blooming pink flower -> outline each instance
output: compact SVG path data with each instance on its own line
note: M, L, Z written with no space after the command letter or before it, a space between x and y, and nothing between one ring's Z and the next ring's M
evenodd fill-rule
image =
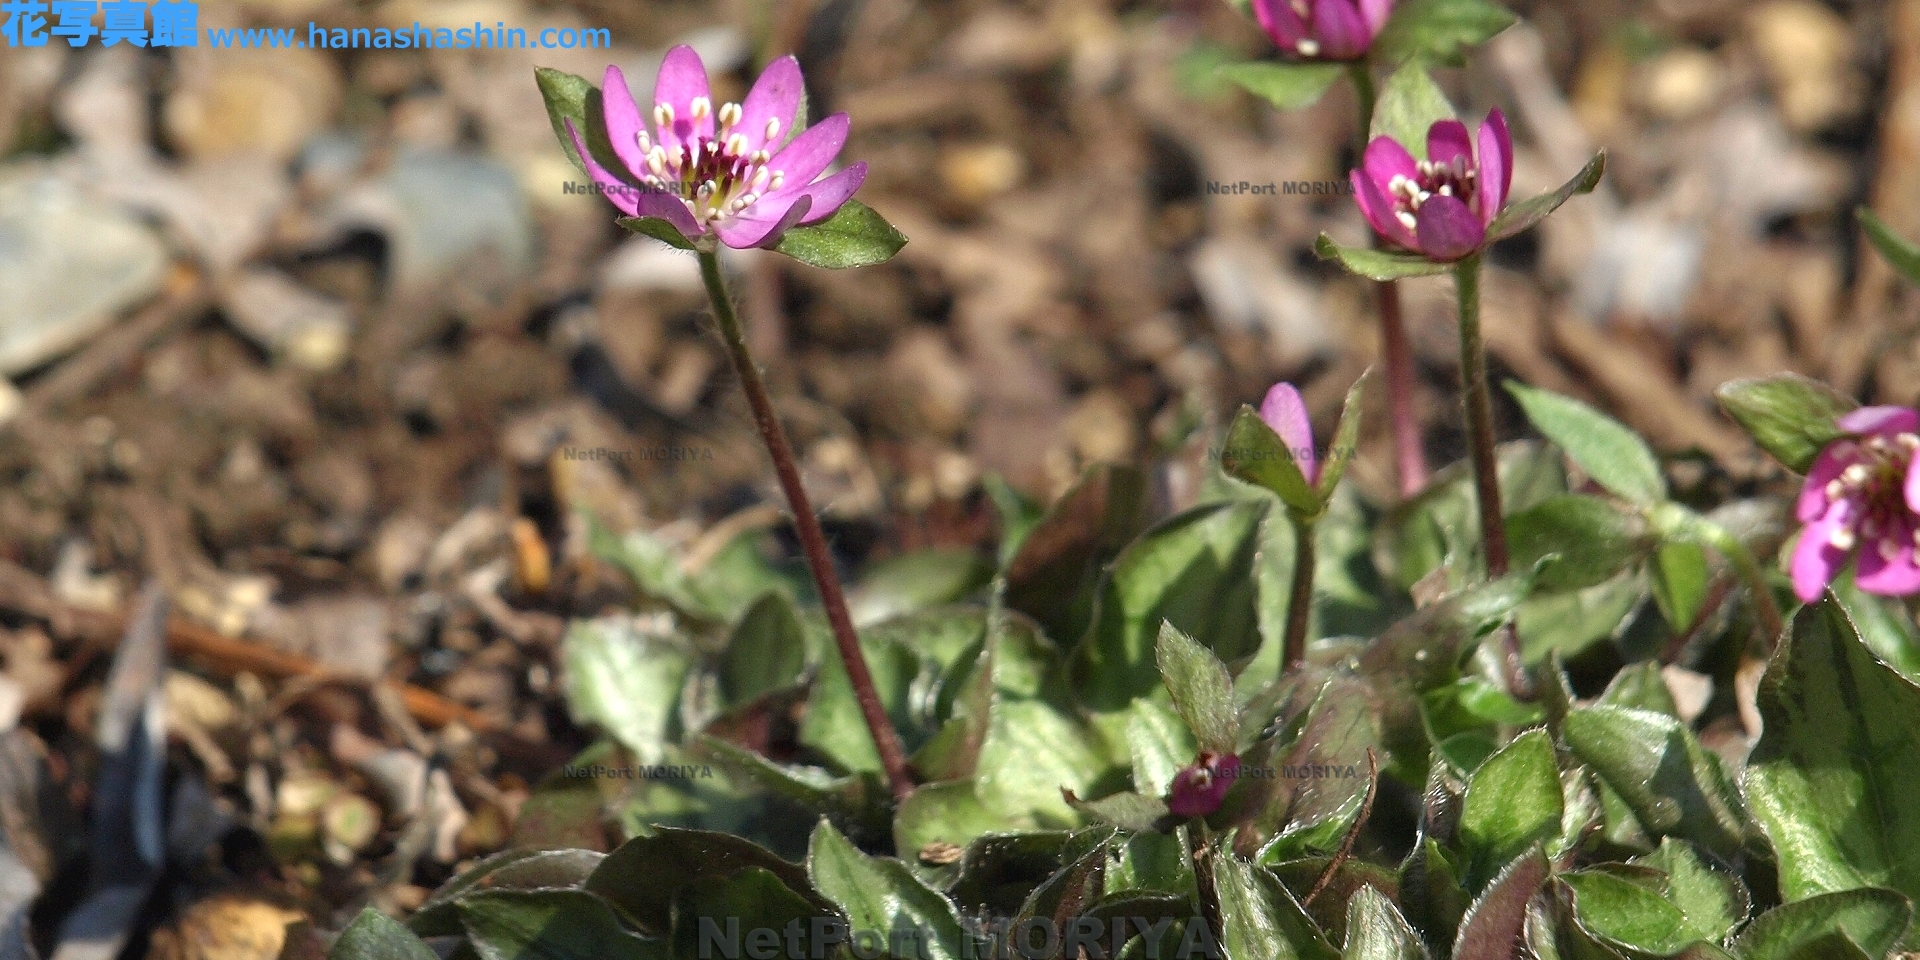
M1920 469L1915 468L1915 451L1920 448L1920 413L1903 407L1879 406L1856 409L1838 419L1838 426L1850 435L1830 443L1819 455L1808 474L1797 505L1797 517L1805 526L1791 561L1791 574L1796 594L1807 603L1817 599L1852 554L1859 552L1855 583L1866 592L1884 595L1902 595L1920 592L1920 565L1915 562L1916 541L1920 536Z
M1501 111L1494 109L1472 137L1464 123L1452 119L1435 122L1428 131L1427 160L1416 161L1403 145L1387 136L1374 137L1365 150L1363 168L1350 174L1360 208L1374 230L1393 244L1440 262L1455 261L1478 250L1486 240L1487 230L1507 202L1512 170L1512 141Z
M1288 383L1282 382L1272 386L1264 399L1259 411L1260 418L1279 435L1291 453L1302 474L1310 486L1317 485L1320 471L1315 452L1311 425L1305 405L1297 389Z
M1177 773L1171 784L1167 802L1168 809L1172 814L1182 817L1203 817L1219 809L1241 765L1238 755L1202 752L1194 762Z
M1363 58L1389 17L1393 0L1251 0L1255 15L1260 25L1284 55L1303 60L1349 61Z
M844 146L850 121L844 112L826 118L780 145L794 123L804 87L797 61L788 55L767 66L741 103L713 104L704 64L690 46L681 45L668 51L657 76L649 127L617 66L608 66L603 83L604 119L613 150L638 188L607 172L590 157L580 132L568 121L568 130L589 174L617 207L630 216L663 218L691 239L712 233L730 247L772 246L790 226L815 223L832 215L863 182L867 164L857 163L834 175L819 178Z

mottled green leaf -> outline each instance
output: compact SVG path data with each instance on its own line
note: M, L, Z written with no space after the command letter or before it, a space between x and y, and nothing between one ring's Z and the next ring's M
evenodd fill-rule
M1714 394L1727 413L1745 429L1760 447L1790 469L1805 474L1823 447L1843 435L1836 420L1858 406L1856 402L1825 384L1797 374L1786 373L1725 383Z
M771 249L809 265L829 269L842 269L880 264L890 259L907 243L907 238L876 212L855 200L849 199L831 216L816 224L789 228Z
M1267 62L1247 62L1224 65L1217 70L1218 75L1266 101L1279 110L1294 110L1312 106L1345 71L1341 64Z
M1564 809L1562 789L1552 743L1545 731L1533 730L1518 736L1479 766L1470 779L1462 807L1459 829L1462 842L1472 855L1467 872L1467 888L1474 889L1491 878L1494 872L1537 843L1546 840L1558 830Z

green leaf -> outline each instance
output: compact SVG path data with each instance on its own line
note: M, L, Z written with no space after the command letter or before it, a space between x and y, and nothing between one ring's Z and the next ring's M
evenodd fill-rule
M1395 6L1390 18L1371 46L1371 59L1383 64L1396 65L1419 58L1435 64L1456 66L1464 64L1466 49L1485 42L1516 22L1516 17L1508 10L1488 0L1412 0Z
M1699 615L1708 590L1710 574L1705 548L1698 544L1689 542L1667 542L1657 549L1649 571L1652 591L1663 617L1676 635L1688 630Z
M1606 943L1665 956L1676 953L1694 940L1685 934L1686 917L1678 907L1667 900L1660 892L1630 881L1610 871L1587 870L1565 873L1558 878L1573 891L1576 914L1585 928Z
M1540 569L1536 583L1542 591L1583 590L1611 579L1648 556L1653 547L1644 518L1602 499L1579 494L1563 494L1508 517L1507 528L1514 566L1530 567L1549 556L1556 558Z
M1505 207L1488 227L1487 242L1493 243L1524 231L1545 218L1574 196L1591 193L1605 172L1606 154L1601 150L1574 177L1555 190Z
M868 857L824 820L814 830L809 847L808 868L814 887L839 907L855 935L869 930L886 940L897 927L918 931L919 956L925 960L960 960L966 938L952 904L945 897L921 883L902 862L891 858Z
M858 625L864 626L962 600L990 582L993 572L992 564L970 549L932 549L899 554L872 565L851 592L849 599L850 614Z
M1314 249L1317 256L1325 260L1335 260L1350 273L1378 281L1389 281L1413 277L1434 276L1451 272L1453 264L1434 261L1418 254L1384 251L1367 248L1341 246L1324 233L1316 239Z
M1330 501L1334 491L1356 452L1361 426L1365 386L1371 374L1369 367L1350 387L1344 399L1334 438L1320 466L1320 474L1315 489L1317 498L1323 502Z
M1104 464L1092 467L1035 524L1005 566L1007 607L1030 615L1044 627L1047 636L1063 644L1076 643L1087 631L1104 569L1122 549L1149 525L1147 476L1136 467Z
M1132 703L1126 734L1130 751L1135 789L1145 793L1158 796L1167 793L1177 772L1194 757L1197 747L1191 728L1177 715L1149 699L1143 698Z
M1788 903L1820 894L1866 887L1887 887L1913 898L1920 894L1920 797L1912 789L1913 773L1920 761L1920 743L1913 735L1920 726L1920 688L1872 656L1839 606L1828 600L1802 608L1769 664L1757 697L1764 731L1749 760L1745 787L1757 818L1779 856L1781 893Z
M1622 423L1573 398L1509 381L1505 384L1536 428L1560 448L1593 479L1610 492L1636 505L1647 506L1667 499L1667 488L1657 459L1645 441Z
M1501 867L1558 830L1564 809L1562 787L1550 737L1541 729L1520 735L1481 764L1471 777L1461 810L1460 831L1461 841L1473 855L1467 870L1467 888L1475 889Z
M550 68L535 67L536 83L542 95L554 133L570 161L584 176L585 168L566 128L565 121L571 120L575 128L585 134L588 129L587 104L589 96L597 92L590 82L583 78Z
M1295 513L1316 518L1324 509L1325 503L1300 469L1294 452L1271 426L1267 424L1250 405L1243 405L1230 426L1220 457L1221 467L1228 475L1272 492Z
M1853 570L1847 569L1830 584L1832 594L1855 627L1861 639L1873 653L1908 679L1920 683L1920 633L1900 598L1868 594L1858 588Z
M893 828L896 849L910 856L932 842L944 842L965 846L979 837L1006 829L1005 820L982 803L975 790L973 781L969 779L921 785L901 803L894 817Z
M747 703L768 692L790 686L798 682L806 667L806 642L799 618L790 600L776 592L768 592L750 606L733 631L724 654L719 677L721 688L729 703L737 705Z
M1369 137L1388 136L1399 142L1418 160L1426 159L1429 129L1435 122L1456 118L1456 113L1441 90L1419 63L1408 63L1399 67L1384 84L1375 105Z
M1330 960L1339 956L1295 899L1269 871L1225 853L1215 858L1215 880L1224 926L1221 937L1226 960Z
M815 918L828 919L833 913L807 901L774 874L762 868L748 867L728 877L705 876L681 885L674 897L672 942L676 958L713 957L716 938L721 956L740 956L735 952L743 941L750 957L765 939L753 932L758 930L781 931L797 920L798 930L811 931ZM736 931L743 934L738 941L732 937Z
M1010 564L1023 545L1025 539L1047 512L1045 504L1026 495L1012 486L999 473L989 473L981 480L982 486L993 505L999 521L1000 541L999 558L1003 568ZM1080 483L1086 483L1084 475Z
M1257 62L1227 64L1218 70L1218 75L1266 101L1277 109L1287 111L1305 108L1317 102L1345 70L1343 64Z
M1657 663L1649 661L1622 668L1613 678L1597 701L1602 704L1654 712L1678 718L1677 706Z
M1877 216L1868 207L1856 207L1856 216L1868 239L1885 260L1910 283L1920 283L1920 248L1896 234Z
M327 953L328 960L438 960L437 954L417 935L399 922L368 906L350 923Z
M1744 920L1750 911L1751 897L1738 878L1707 865L1690 844L1667 837L1653 853L1633 859L1632 863L1657 869L1667 874L1666 894L1683 915L1681 942L1688 943L1699 941L1720 941Z
M1816 960L1802 949L1807 945L1836 932L1843 934L1871 957L1884 957L1897 943L1912 921L1913 907L1906 897L1890 889L1867 888L1826 894L1777 907L1757 917L1729 946L1743 960Z
M1469 909L1461 921L1452 956L1477 960L1518 960L1524 953L1523 937L1529 901L1547 880L1550 867L1543 853L1535 849L1517 859L1489 884L1485 893Z
M614 617L574 621L563 638L561 656L564 665L568 705L576 722L597 724L607 730L647 766L661 763L675 719L682 684L691 664L690 654L661 638L643 634L634 628L632 617Z
M891 259L907 242L907 238L876 212L855 200L848 199L833 215L814 225L792 227L784 232L772 249L809 265L829 269L843 269L879 264Z
M482 960L667 960L672 954L663 941L643 938L624 930L608 901L585 890L543 890L539 891L483 891L464 898L459 903L461 918L470 942Z
M1079 818L1061 796L1062 789L1089 794L1097 782L1114 771L1097 737L1084 721L1042 701L1007 699L993 709L991 728L979 760L976 787L984 804L1014 828L1028 829L1079 825Z
M1123 710L1137 697L1148 695L1161 684L1153 656L1162 621L1205 643L1222 661L1232 664L1257 652L1260 641L1253 574L1265 504L1241 502L1202 506L1176 516L1138 538L1117 557L1099 595L1094 620L1075 657L1075 689L1084 704L1103 713Z
M1233 680L1225 665L1210 651L1168 624L1163 623L1156 648L1156 660L1176 710L1185 721L1202 750L1225 754L1235 752L1240 728L1234 704Z
M693 251L695 247L693 241L686 237L676 225L666 219L657 217L621 217L616 220L617 225L631 232L638 233L666 243L674 248L684 251Z
M576 849L544 850L516 850L510 849L490 856L450 879L423 902L408 921L408 928L423 936L452 936L462 932L455 903L465 894L485 889L523 890L580 886L605 858L605 854L595 851Z
M740 745L703 733L693 738L689 745L692 756L720 764L730 777L743 784L752 784L789 801L811 814L829 816L840 822L868 826L878 823L883 830L888 814L884 805L884 788L870 771L836 777L816 767L782 765Z
M845 668L836 655L824 661L810 691L807 709L800 723L799 742L821 752L846 771L881 771L880 759ZM932 732L911 709L911 687L923 668L921 658L904 645L872 636L871 632L861 638L861 647L876 689L907 750L917 749Z
M1342 953L1342 960L1428 960L1425 947L1391 900L1371 886L1363 886L1348 902L1345 948Z
M1734 380L1719 387L1714 393L1724 410L1739 423L1761 448L1791 470L1805 474L1822 448L1844 434L1836 420L1858 406L1856 402L1825 384L1797 374L1786 373L1760 378Z
M1569 748L1626 801L1642 824L1656 835L1678 835L1723 856L1732 856L1743 846L1747 825L1746 815L1718 757L1702 747L1691 731L1670 715L1613 706L1596 706L1574 710L1565 721L1563 732Z
M1618 634L1634 611L1647 599L1649 592L1645 578L1639 571L1630 571L1597 585L1579 590L1537 594L1524 603L1514 620L1522 641L1523 658L1530 664L1539 663L1552 652L1568 658L1576 656L1595 643Z
M1259 842L1262 862L1274 862L1335 850L1363 804L1369 782L1368 749L1379 750L1382 736L1381 707L1372 689L1356 676L1334 675L1318 693L1296 738L1287 744L1274 737L1242 757L1244 766L1269 772L1266 777L1240 777L1224 803L1228 810L1241 801L1256 811L1252 822L1241 827L1243 848ZM1318 770L1316 775L1286 777L1285 770Z
M1150 796L1130 791L1123 791L1092 801L1085 801L1074 798L1069 801L1075 809L1087 815L1093 822L1109 824L1131 832L1142 833L1158 829L1169 818L1169 810L1165 802L1157 796Z
M727 878L751 868L767 871L822 910L831 906L812 889L806 870L741 837L712 831L678 829L660 826L651 834L631 839L606 857L584 883L584 889L600 895L644 931L664 938L671 930L673 895L681 885L703 878Z

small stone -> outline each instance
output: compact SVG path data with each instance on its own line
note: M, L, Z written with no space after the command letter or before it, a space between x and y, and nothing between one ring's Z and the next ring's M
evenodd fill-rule
M1809 133L1859 112L1865 93L1865 82L1854 62L1853 34L1847 22L1831 8L1812 0L1770 0L1751 9L1747 16L1748 34L1773 87L1783 119L1794 133Z
M1137 431L1132 410L1116 392L1102 387L1087 394L1075 407L1068 417L1066 431L1074 452L1083 464L1098 462L1123 462L1131 458L1137 443Z
M225 315L236 328L270 353L312 373L336 370L346 358L351 332L351 315L346 305L310 292L276 270L258 268L245 271L229 284L221 300Z
M1646 65L1642 97L1646 108L1656 116L1666 120L1683 121L1702 115L1718 101L1725 85L1725 75L1719 61L1713 54L1695 47L1682 47L1664 53Z
M211 731L226 728L239 720L238 707L219 688L195 675L177 670L169 671L164 687L169 715L181 717L203 729Z
M939 172L943 185L955 200L968 205L979 204L1005 193L1018 185L1025 175L1027 167L1024 157L1016 150L1004 144L986 143L952 147L943 152L939 165Z
M327 801L320 813L323 849L329 860L340 865L351 864L358 852L365 849L379 833L381 825L381 812L373 802L357 794L342 791Z
M262 153L278 161L290 160L310 137L329 126L341 100L341 81L334 63L315 50L240 51L223 49L216 58L210 49L201 48L180 59L180 83L164 104L163 121L170 141L186 156L198 158L237 153Z
M932 841L922 847L918 854L919 861L930 866L943 866L950 865L960 860L964 852L962 847L947 841Z

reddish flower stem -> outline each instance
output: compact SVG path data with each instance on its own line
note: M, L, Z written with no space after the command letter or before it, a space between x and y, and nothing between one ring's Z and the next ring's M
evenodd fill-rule
M1312 520L1296 518L1293 524L1296 544L1288 613L1283 640L1283 670L1288 673L1296 670L1304 664L1310 620L1316 559L1316 523Z
M697 250L702 274L722 338L794 516L796 530L835 639L838 650L895 798L905 798L914 788L903 746L880 699L849 614L843 590L835 572L826 538L805 492L792 448L779 422L758 367L753 360L720 271L716 249L709 240Z

